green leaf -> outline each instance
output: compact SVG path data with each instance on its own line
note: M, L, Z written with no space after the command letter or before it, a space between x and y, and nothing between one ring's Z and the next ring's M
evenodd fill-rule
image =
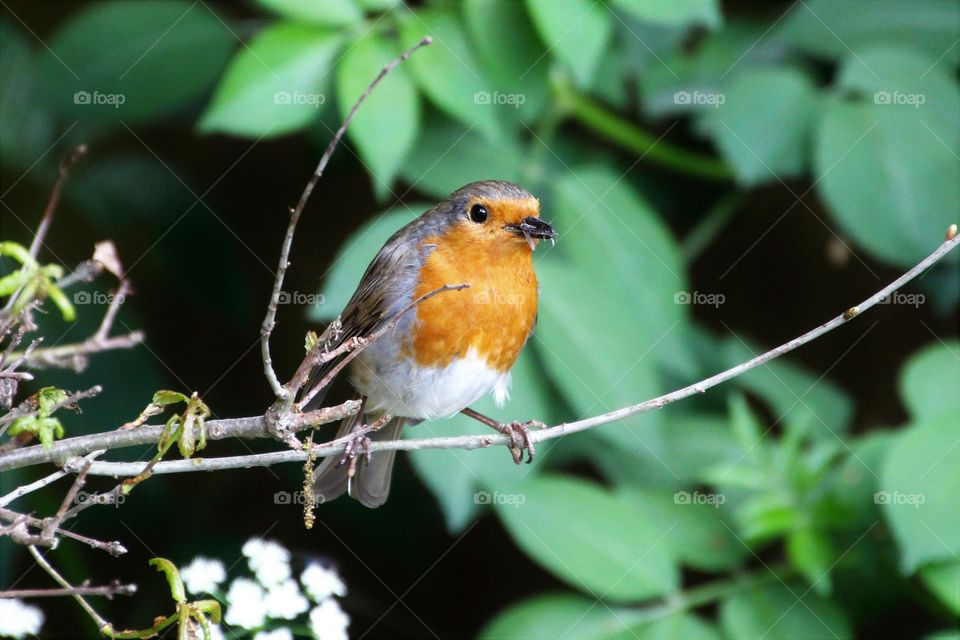
M718 0L684 0L680 1L670 0L612 0L612 4L642 21L671 26L685 26L698 24L711 28L716 28L723 22Z
M960 553L960 501L956 500L960 492L960 445L960 422L953 411L923 420L906 430L890 445L881 474L880 490L874 496L875 502L882 505L884 515L892 530L900 550L901 565L906 572L911 572L924 564L953 559Z
M512 138L496 143L490 142L474 128L470 129L447 117L438 114L427 120L425 127L431 134L420 138L400 170L400 174L411 187L441 199L445 198L456 189L471 182L493 178L516 182L520 181L525 153Z
M319 110L326 100L327 79L343 40L334 32L296 23L277 23L260 32L254 40L237 54L231 62L198 126L203 132L221 132L252 137L281 135L304 127L317 118Z
M348 136L356 145L378 192L382 194L388 189L417 138L420 119L420 106L416 90L405 65L400 65L393 70L367 99L356 115L348 131ZM389 63L398 53L390 43L384 40L375 32L371 31L355 42L346 52L337 68L337 96L341 114L344 118L385 64ZM415 58L423 53L418 52Z
M363 13L353 0L324 0L320 2L305 2L301 0L257 0L258 4L286 19L339 27L351 25L363 20Z
M771 181L776 182L801 175L807 167L812 130L818 107L817 93L811 81L804 73L788 68L760 68L744 71L723 87L722 100L713 108L703 110L699 125L712 136L723 156L733 168L739 183L749 186Z
M742 535L746 540L761 542L781 535L795 528L799 520L799 514L790 496L780 492L752 495L737 511L737 515L741 523Z
M812 589L822 596L828 596L831 591L831 585L830 570L836 559L836 553L829 537L823 533L808 527L804 527L790 533L787 538L786 545L787 554L791 563L809 583Z
M756 394L771 405L776 422L810 423L815 436L831 440L848 429L853 412L853 404L849 397L841 388L822 376L815 375L788 361L780 359L749 371L735 379L735 383L743 389ZM732 336L728 339L719 341L719 348L724 360L724 366L729 367L746 361L766 350Z
M795 640L799 638L831 638L841 640L852 637L850 626L843 611L839 606L808 591L803 584L791 581L785 584L779 582L756 586L725 599L720 606L720 623L727 637L734 638L763 638L767 640Z
M663 385L657 373L655 359L642 344L656 340L660 336L646 336L637 331L637 317L624 312L625 300L608 293L619 288L605 286L594 275L555 259L535 259L541 291L538 325L532 339L550 375L575 413L567 417L574 419L617 409L660 395ZM598 436L626 451L659 447L651 427L660 421L660 414L649 412L605 425L596 432Z
M780 46L784 45L820 56L836 59L862 54L865 49L879 42L895 45L919 46L935 59L942 56L945 64L956 63L960 58L960 51L954 46L960 21L960 5L954 2L939 0L913 0L907 9L898 2L867 0L846 0L842 3L826 0L806 0L803 5L797 5L771 33L769 39Z
M168 582L172 599L180 605L186 602L185 590L177 567L170 561L161 557L156 557L149 560L148 564L155 567L158 571L164 573Z
M954 340L932 343L912 355L902 371L900 379L900 392L904 402L913 418L918 421L949 412L955 415L960 414L960 396L955 391L960 388L960 341Z
M491 93L490 103L507 118L530 121L539 115L550 97L550 90L547 64L540 64L547 53L541 44L522 3L515 0L466 0L464 7L464 17L471 39L494 85L485 89ZM504 98L494 97L493 92L499 92ZM510 96L523 98L508 100Z
M163 406L189 401L189 397L182 393L169 390L162 390L155 392L155 393L151 402L156 405Z
M409 452L410 461L420 477L438 500L448 528L453 534L462 531L482 509L501 501L516 505L518 495L523 495L525 480L544 469L542 465L515 465L505 446L471 451L445 450L422 450ZM535 419L550 423L552 419L550 398L541 372L530 349L523 352L512 370L511 399L502 407L496 407L489 395L472 406L483 414L505 422ZM492 429L466 416L458 415L447 420L421 423L414 428L404 430L407 438L436 437L457 434L492 434ZM537 444L537 457L548 456L553 442Z
M495 509L514 540L528 555L556 576L581 590L614 602L636 600L666 594L678 588L679 577L669 536L670 527L651 520L623 499L615 497L597 485L581 480L552 475L542 475L525 482L522 491L522 505L496 504Z
M653 349L649 356L665 365L681 362L688 368L695 366L693 358L682 339L682 329L689 307L678 303L678 296L688 289L684 266L676 241L653 208L622 180L620 174L604 167L578 166L555 181L555 210L542 213L547 220L552 221L560 234L559 249L571 253L579 268L591 281L595 292L620 291L618 296L602 295L609 299L615 299L620 311L616 314L629 320L630 327L618 337L637 336L632 342L640 342ZM606 259L597 261L597 247L601 247ZM544 289L545 302L553 295ZM632 402L640 399L634 392ZM622 351L622 344L614 349Z
M817 185L839 226L859 244L881 259L902 266L914 265L934 248L960 208L960 167L954 154L959 142L933 120L927 121L922 110L904 106L833 100L829 104L818 129L814 162L816 175L823 177Z
M730 422L737 441L746 456L758 463L764 461L764 451L766 447L763 441L766 429L762 428L758 418L751 410L742 394L733 393L728 396L728 402L730 417Z
M76 319L76 312L73 305L63 291L55 285L49 284L46 289L46 293L49 298L60 311L64 321L71 322Z
M480 640L501 640L509 638L532 640L610 640L631 629L630 621L636 618L636 614L629 610L598 605L595 599L569 594L547 594L527 599L498 614L479 634Z
M469 46L459 13L451 8L430 7L405 14L400 24L402 44L405 48L412 46L429 34L435 40L431 46L417 52L407 63L417 83L425 95L442 110L471 128L475 127L489 139L498 140L503 137L498 113L504 105L493 104L492 95L497 88L487 75L485 69ZM484 92L491 97L489 104L484 99Z
M324 303L310 308L308 316L311 321L331 321L339 315L358 286L367 267L387 240L402 227L413 220L431 205L412 203L397 205L391 209L375 216L349 237L335 256L331 265L321 277L324 281L320 291Z
M154 2L143 0L125 0L91 5L71 15L48 40L49 49L57 54L45 57L46 65L41 77L45 79L48 104L65 117L90 122L119 124L120 120L129 123L150 121L194 101L206 92L222 70L237 43L228 26L206 6L181 0Z
M589 85L613 30L614 17L603 3L592 0L567 0L561 3L550 0L526 0L526 4L543 42L549 52L569 67L578 85L585 86ZM546 64L546 58L538 63Z
M66 391L53 387L44 387L35 394L38 408L38 416L42 418L49 417L55 410L56 406L66 401L68 395Z
M28 39L32 37L26 29L15 27L4 18L0 23L0 113L4 114L0 121L0 157L4 166L26 169L49 147L52 139L53 121L49 109L41 108L42 104L37 97L37 88L39 59Z
M960 561L954 559L940 564L923 566L919 572L921 579L930 591L956 615L960 615Z
M670 531L669 538L678 558L683 564L703 571L720 572L739 566L749 554L749 550L737 539L723 519L726 498L723 494L705 493L697 491L650 491L628 486L623 491L623 495L653 522L674 524Z

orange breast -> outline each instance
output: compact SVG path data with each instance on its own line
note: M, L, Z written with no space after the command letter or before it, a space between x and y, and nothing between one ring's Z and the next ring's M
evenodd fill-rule
M495 371L506 372L511 368L533 327L536 319L538 288L530 250L524 245L512 242L510 246L491 248L489 243L452 230L445 234L442 242L437 238L428 238L423 243L437 245L426 259L414 297L418 297L445 285L469 283L470 287L460 291L443 292L421 303L417 308L412 344L414 358L420 366L447 366L455 359L465 357L472 347Z

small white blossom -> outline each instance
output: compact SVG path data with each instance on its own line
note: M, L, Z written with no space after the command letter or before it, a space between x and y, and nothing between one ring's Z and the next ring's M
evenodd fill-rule
M210 624L210 640L225 640L225 636L220 626L216 624Z
M300 592L297 584L293 579L288 579L267 589L266 602L267 615L272 618L278 618L292 620L309 609L309 602Z
M302 573L300 579L308 594L314 602L321 602L333 595L342 596L346 595L347 589L341 578L333 568L329 568L317 563L310 563Z
M37 635L44 620L43 612L38 608L28 605L18 599L0 599L0 636L19 638L29 635Z
M228 624L250 629L262 626L266 617L265 593L262 587L254 581L246 578L237 578L231 585L226 595L228 606L224 620Z
M293 640L292 632L286 628L278 628L270 631L262 631L255 634L252 640Z
M195 594L210 593L216 591L218 587L226 578L226 574L223 564L218 560L212 560L201 556L196 558L187 566L180 570L180 575L188 591Z
M291 572L289 563L290 557L290 552L278 543L257 538L253 538L246 542L241 551L248 559L248 564L261 584L268 587L284 581L291 577Z
M348 640L347 629L350 621L349 617L341 608L338 601L331 599L327 599L310 611L310 627L313 634L323 640Z

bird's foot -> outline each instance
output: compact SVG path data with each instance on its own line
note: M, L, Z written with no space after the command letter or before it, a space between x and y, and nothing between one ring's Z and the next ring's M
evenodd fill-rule
M366 463L370 463L371 454L370 449L371 439L364 435L357 435L348 442L338 463L338 466L348 465L347 473L349 478L355 477L358 461L362 460Z
M531 463L536 453L534 443L530 438L530 434L531 428L541 429L546 427L545 423L535 420L523 422L515 421L508 423L501 423L495 428L501 433L510 437L509 450L516 465L523 461L525 451L527 455L526 463Z

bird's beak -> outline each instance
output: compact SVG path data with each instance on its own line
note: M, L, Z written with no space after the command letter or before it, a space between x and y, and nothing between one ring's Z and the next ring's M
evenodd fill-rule
M526 218L519 224L511 224L505 225L506 229L524 237L533 251L536 245L535 240L544 239L554 240L558 235L554 230L551 225L538 218L530 216Z

